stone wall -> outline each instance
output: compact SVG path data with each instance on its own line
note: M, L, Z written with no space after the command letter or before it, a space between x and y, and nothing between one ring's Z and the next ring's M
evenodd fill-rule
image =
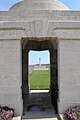
M23 104L22 97L22 93L21 88L22 84L21 79L22 81L22 77L21 68L22 70L21 61L21 45L20 40L5 40L7 41L3 40L0 40L0 105L7 106L11 107L15 109L15 113L17 113L14 115L21 115L22 113L23 106L22 102Z
M58 69L59 73L58 71L59 75L58 77L59 83L59 90L60 88L59 93L59 113L64 113L67 108L72 105L76 104L80 104L80 40L61 40L59 41L58 52Z

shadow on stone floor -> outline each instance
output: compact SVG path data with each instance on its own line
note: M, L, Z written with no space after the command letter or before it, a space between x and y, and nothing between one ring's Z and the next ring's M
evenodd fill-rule
M31 92L29 96L29 97L26 98L24 102L24 115L21 117L24 119L35 119L50 118L56 118L57 117L57 113L56 115L53 107L51 103L50 94L49 92L37 92L39 93L35 92ZM27 111L28 106L33 104L37 104L45 107L45 110L43 111Z

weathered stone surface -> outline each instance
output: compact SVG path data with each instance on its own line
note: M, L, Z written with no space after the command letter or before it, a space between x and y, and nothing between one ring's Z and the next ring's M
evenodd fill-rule
M80 77L80 65L79 61L80 57L80 41L78 40L69 40L71 41L65 40L60 40L59 43L59 51L60 49L59 57L60 61L59 66L60 64L59 69L59 73L60 71L59 78L60 87L59 94L59 99L60 103L59 104L59 108L60 112L64 113L65 110L70 106L74 104L79 104L80 98L80 93L79 95L80 87L80 82L79 77L80 79L79 75Z
M22 113L22 108L23 110L22 104L23 100L22 102L22 93L21 88L22 84L21 81L22 77L21 68L21 45L20 40L15 40L17 41L13 40L8 40L6 41L0 41L0 58L1 56L0 63L0 79L1 77L0 82L0 103L1 105L13 107L15 110L17 115L21 115Z
M22 1L14 5L10 8L10 11L18 11L16 10L20 11L19 10L21 11L22 9L25 10L69 10L69 8L60 2L55 0L33 0L35 1L31 0L25 0L23 1Z
M4 12L0 12L0 104L3 105L7 105L16 109L16 115L22 115L23 109L23 104L22 95L26 94L29 92L28 81L28 54L29 50L48 50L52 52L52 55L50 56L51 60L51 79L55 78L57 83L57 81L56 70L58 66L58 83L57 90L59 89L58 93L58 97L57 101L58 105L58 109L59 113L64 113L67 108L71 105L78 103L80 103L80 93L79 95L80 87L80 35L80 11L65 11L65 10L69 9L64 5L60 3L56 0L24 0L24 2L21 2L12 7L9 11ZM22 50L25 51L25 54L22 62L22 57L23 55ZM54 50L55 52L56 50L56 56L55 54ZM60 10L66 9L63 11ZM22 76L23 73L23 78Z

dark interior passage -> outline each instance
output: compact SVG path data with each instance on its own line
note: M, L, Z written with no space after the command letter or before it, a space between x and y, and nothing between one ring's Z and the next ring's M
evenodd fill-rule
M58 111L57 112L57 107L58 91L58 84L57 75L58 77L57 73L58 69L57 71L57 48L55 40L45 40L41 41L40 39L40 41L34 40L29 40L26 42L25 38L23 41L23 48L22 52L23 60L23 69L22 74L23 72L22 88L23 103L24 105L24 111L26 111L27 107L28 106L33 103L34 105L35 103L35 101L38 102L36 101L38 98L39 105L43 102L45 107L46 106L44 102L46 100L48 100L49 103L48 106L50 103L50 107L51 111L54 111L55 108L56 114ZM28 54L30 50L34 50L38 51L39 49L39 51L44 50L49 50L50 54L50 88L49 90L50 92L43 94L45 93L37 94L36 95L36 91L34 94L29 92L30 90L29 86L28 73L28 56L29 58ZM31 98L34 100L33 102L31 99ZM48 109L49 107L49 106L47 107ZM35 98L35 100L34 99L32 98ZM32 103L29 102L31 101ZM53 107L54 105L54 108Z

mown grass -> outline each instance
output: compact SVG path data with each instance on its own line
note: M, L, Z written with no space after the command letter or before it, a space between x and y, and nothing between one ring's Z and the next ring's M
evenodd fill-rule
M50 74L48 70L36 70L32 72L29 77L30 87L31 90L48 90L50 85Z

